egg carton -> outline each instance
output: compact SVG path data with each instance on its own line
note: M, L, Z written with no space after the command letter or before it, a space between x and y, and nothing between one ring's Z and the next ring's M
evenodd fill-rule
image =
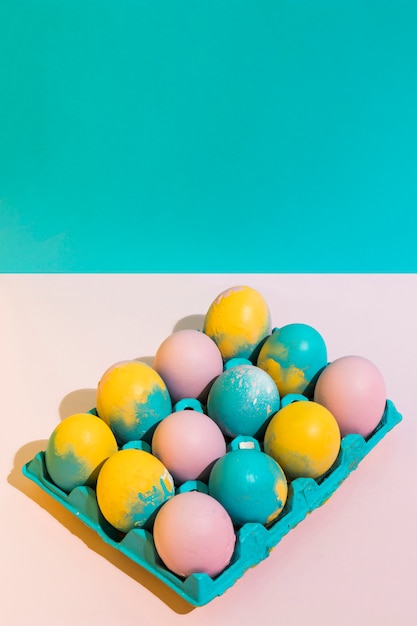
M44 452L40 452L22 468L23 474L100 536L103 541L155 576L190 604L194 606L203 606L224 593L249 569L263 561L279 543L284 536L314 510L324 504L361 461L390 430L401 421L402 417L391 400L387 400L384 413L379 424L368 438L355 434L346 435L342 440L339 454L335 462L328 472L318 479L306 478L298 478L289 483L288 497L284 508L278 518L269 528L257 523L246 523L237 530L235 550L230 564L214 579L204 573L195 573L184 579L171 572L164 566L155 549L152 533L144 529L134 529L123 535L115 533L113 529L109 528L99 510L94 489L86 486L75 487L68 495L52 482L46 469Z

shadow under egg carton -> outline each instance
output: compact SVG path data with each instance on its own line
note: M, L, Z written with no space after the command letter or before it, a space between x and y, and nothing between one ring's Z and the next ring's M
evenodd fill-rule
M236 531L236 545L230 564L214 579L203 573L196 573L183 579L168 570L163 564L157 554L151 532L144 529L134 529L123 535L112 533L104 521L99 510L94 489L84 486L77 487L68 494L53 484L46 469L44 452L40 452L22 468L23 474L35 483L98 534L102 540L154 575L190 604L194 606L203 606L224 593L250 568L258 564L267 557L285 535L315 509L324 504L360 462L394 426L400 422L402 417L391 401L387 400L385 411L379 424L370 436L365 439L360 435L353 434L345 436L342 440L339 455L331 469L319 479L305 478L298 478L290 482L286 505L278 518L269 528L257 523L246 523Z

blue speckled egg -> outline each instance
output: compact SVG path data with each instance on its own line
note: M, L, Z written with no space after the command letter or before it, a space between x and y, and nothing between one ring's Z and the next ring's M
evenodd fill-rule
M215 381L209 393L207 404L207 413L219 426L225 435L233 437L240 435L255 436L259 437L266 427L267 423L272 416L280 407L280 395L274 382L269 374L256 366L243 363L226 369Z
M327 349L324 340L318 331L309 325L298 323L293 323L274 330L262 346L257 361L257 365L272 377L278 388L281 397L291 393L303 394L311 398L314 391L314 385L321 371L327 364Z
M255 442L246 441L241 437L237 447L229 451L214 464L210 476L208 486L210 495L220 502L227 511L237 527L246 523L257 523L268 525L275 521L281 512L287 499L288 491L287 479L279 464L270 456L261 451Z

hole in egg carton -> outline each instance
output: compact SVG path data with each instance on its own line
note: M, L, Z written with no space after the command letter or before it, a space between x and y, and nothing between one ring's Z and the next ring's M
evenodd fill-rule
M193 410L202 413L206 413L205 408L203 404L199 400L195 398L183 398L174 404L173 408L173 412L176 412L184 410Z
M255 449L255 442L251 441L243 441L238 444L239 449Z

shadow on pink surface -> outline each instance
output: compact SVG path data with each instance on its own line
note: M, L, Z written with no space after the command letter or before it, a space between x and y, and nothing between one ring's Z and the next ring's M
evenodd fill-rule
M88 412L95 406L96 400L96 389L85 388L72 391L63 398L59 406L59 411L60 419L63 420L73 414Z
M14 458L14 465L8 477L8 483L30 498L51 515L70 532L83 541L87 547L106 559L116 567L163 601L170 609L179 614L185 614L191 612L195 607L189 604L162 582L125 556L101 540L92 529L88 527L36 485L22 474L22 467L32 459L39 452L45 450L48 440L36 440L26 444L19 449Z

